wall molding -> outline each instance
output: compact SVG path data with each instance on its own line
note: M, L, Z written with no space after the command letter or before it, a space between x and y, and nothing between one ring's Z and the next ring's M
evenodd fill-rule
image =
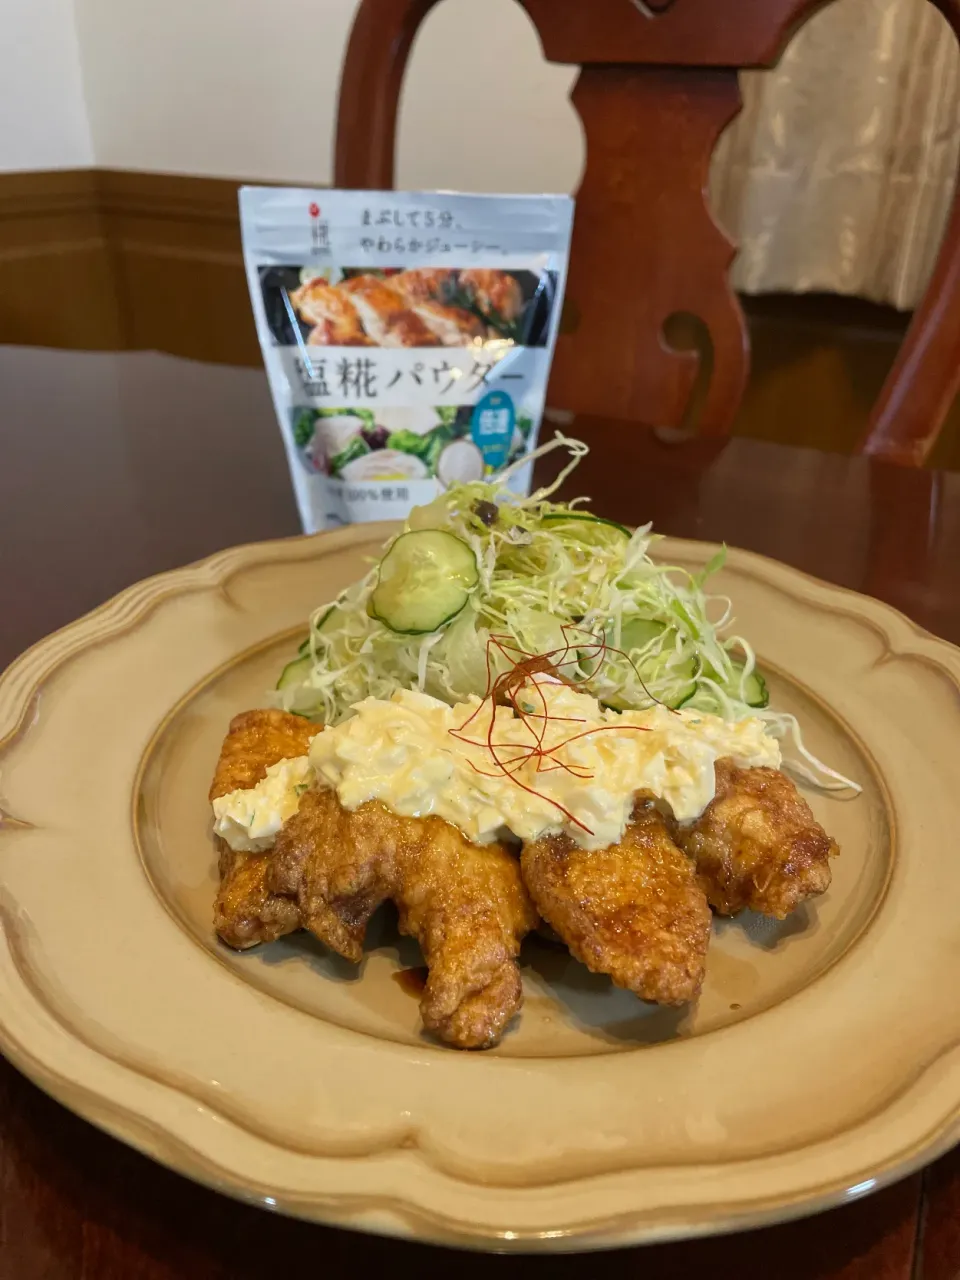
M237 202L238 180L128 170L92 169L0 174L0 342L86 349L156 349L197 359L243 365L261 363L243 271Z
M97 170L57 170L49 171L0 173L0 220L30 216L54 216L88 212L96 205Z

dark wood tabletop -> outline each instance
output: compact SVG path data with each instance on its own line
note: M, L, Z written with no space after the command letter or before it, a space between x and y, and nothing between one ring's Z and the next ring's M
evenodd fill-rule
M283 453L264 377L257 371L202 365L151 354L97 354L0 348L0 668L24 648L136 580L240 543L299 532ZM315 1267L319 1272L388 1273L403 1263L421 1274L579 1277L584 1258L491 1258L384 1240L293 1222L229 1201L164 1169L77 1119L0 1060L0 1280L239 1280ZM627 523L653 522L661 532L743 546L892 603L929 630L960 644L960 475L888 468L870 461L749 441L668 443L631 424L578 421L574 432L593 446L569 490L593 494L597 511ZM588 1264L594 1276L641 1273L646 1280L735 1275L741 1280L950 1280L960 1278L960 1156L956 1154L865 1200L796 1223L717 1239L597 1255Z

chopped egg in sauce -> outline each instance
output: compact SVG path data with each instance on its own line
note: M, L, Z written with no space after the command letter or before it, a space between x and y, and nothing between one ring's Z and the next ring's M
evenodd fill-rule
M253 788L239 789L213 800L214 830L235 851L255 852L270 847L283 824L297 812L300 795L313 784L314 775L307 755L279 761L266 770L266 776Z
M781 766L780 747L757 716L730 723L704 712L672 711L658 705L643 711L618 712L602 708L596 700L547 675L536 675L516 696L524 714L475 698L453 707L418 691L396 691L389 700L369 698L356 705L353 716L313 738L308 757L275 765L258 787L214 801L218 832L235 848L263 848L299 803L298 785L306 778L335 789L346 810L377 799L402 816L437 816L458 827L473 842L481 844L512 836L527 841L563 832L584 848L603 848L621 840L638 791L653 794L683 823L697 819L715 795L714 762L726 756L742 767Z

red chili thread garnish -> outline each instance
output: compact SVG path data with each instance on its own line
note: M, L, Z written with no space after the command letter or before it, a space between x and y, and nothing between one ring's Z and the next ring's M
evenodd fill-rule
M560 627L565 643L563 648L539 655L526 652L510 636L491 634L486 647L487 685L485 695L476 709L459 728L450 730L451 735L466 744L486 749L494 766L492 771L483 770L473 761L468 759L469 766L482 777L508 777L521 789L555 807L572 823L592 837L593 831L555 800L523 782L517 775L529 762L536 760L536 774L563 770L579 780L588 781L594 776L585 766L572 764L557 758L557 753L575 741L604 731L629 729L644 732L650 731L645 726L610 724L573 734L551 747L544 746L548 725L552 723L585 723L585 718L556 716L551 714L545 693L536 675L545 675L577 691L577 684L561 670L569 662L597 659L597 671L610 654L620 655L630 664L641 686L652 702L662 705L648 690L629 654L608 644L602 635L598 636L585 629L568 624ZM494 742L497 705L509 705L532 738L530 745ZM486 734L480 741L466 732L488 702L490 714ZM540 709L528 708L518 697L523 690L532 691L533 697L539 700ZM494 678L494 655L497 651L511 666ZM590 644L574 643L567 632L580 634L589 637ZM508 759L503 754L504 750L511 753Z

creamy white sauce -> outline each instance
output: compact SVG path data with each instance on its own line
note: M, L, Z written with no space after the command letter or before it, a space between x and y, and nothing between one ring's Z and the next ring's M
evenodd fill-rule
M314 774L307 756L283 759L267 769L265 777L253 788L236 790L213 801L214 829L235 851L254 852L270 847L283 824L297 812L300 795L313 784Z
M549 679L540 678L521 695L533 715L525 721L507 707L497 707L491 731L491 705L475 698L454 708L419 692L399 691L388 701L368 699L357 705L354 716L314 738L309 758L319 780L335 788L343 805L350 810L369 800L378 799L400 814L415 816L437 815L460 828L473 842L486 843L509 833L525 841L562 830L586 848L602 848L621 839L637 791L648 791L663 801L681 823L698 817L714 797L716 759L730 757L743 767L780 765L780 748L757 717L731 723L697 712L673 712L658 706L643 712L619 713L602 709L595 699ZM509 777L496 764L487 742L490 737ZM535 754L533 749L541 732L544 740Z
M586 848L601 848L620 841L639 790L661 799L680 823L696 819L715 796L714 762L727 756L742 767L781 766L779 745L756 716L732 723L704 713L655 707L643 712L618 712L602 709L596 700L547 677L539 677L520 694L529 718L518 717L510 707L497 707L491 727L492 705L475 698L454 708L418 691L398 691L388 700L368 699L358 704L352 717L316 735L308 756L275 764L256 787L215 800L216 831L235 849L261 849L270 846L281 825L296 812L305 783L332 786L348 811L376 799L403 816L438 816L458 827L473 842L481 844L511 836L527 841L561 831ZM509 774L498 766L488 742Z

